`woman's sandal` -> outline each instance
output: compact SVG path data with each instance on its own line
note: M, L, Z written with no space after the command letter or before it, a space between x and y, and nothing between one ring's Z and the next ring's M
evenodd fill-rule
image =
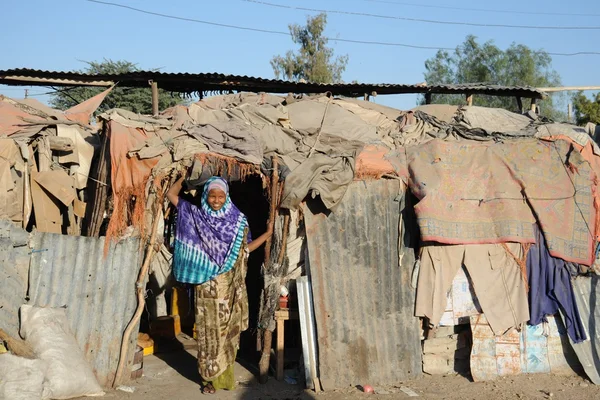
M202 389L202 393L205 394L214 394L216 391L212 383L207 383Z

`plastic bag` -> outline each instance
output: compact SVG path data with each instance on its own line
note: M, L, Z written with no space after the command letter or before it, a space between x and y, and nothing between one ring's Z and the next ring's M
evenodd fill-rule
M0 400L38 400L42 399L43 384L44 378L44 363L40 360L32 360L16 356L9 353L0 354Z
M38 358L46 363L43 395L43 399L66 399L84 396L100 396L104 394L90 366L85 359L74 336L70 330L64 308L46 308L23 305L21 309L21 334L28 343L32 347Z

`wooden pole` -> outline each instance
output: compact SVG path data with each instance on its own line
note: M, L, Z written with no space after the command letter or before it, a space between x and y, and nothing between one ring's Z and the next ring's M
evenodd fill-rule
M262 332L263 339L262 352L259 364L259 381L262 385L268 381L268 377L272 344L272 332L265 328ZM272 159L272 167L273 169L271 177L270 210L270 215L268 223L269 227L273 227L275 223L278 188L278 182L279 178L278 173L278 159L274 156ZM271 256L271 245L272 241L270 237L266 242L265 247L265 259L264 264L265 268L269 268ZM263 293L266 293L263 287Z
M468 93L467 95L466 93L466 98L467 104L468 106L472 106L473 104L473 95Z
M431 104L432 102L432 94L431 92L427 92L426 94L425 92L425 104Z
M516 97L516 98L518 109L520 113L523 113L523 105L522 98L519 96Z
M536 100L537 99L533 98L531 100L531 111L536 112L536 108L537 108L536 104Z
M154 219L152 225L151 236L148 245L145 260L140 270L136 284L136 292L138 304L136 310L123 335L120 352L120 356L117 371L113 383L113 388L116 387L121 380L124 368L126 363L130 337L133 330L138 323L146 304L145 299L145 287L144 283L148 274L151 259L154 255L158 224L160 218L160 208L162 205L162 200L163 196L157 192L155 202ZM172 178L170 184L173 184Z
M570 102L568 105L568 122L572 122L572 105Z
M600 90L600 86L571 86L569 87L546 87L536 88L537 90L545 92L549 92L570 91L579 91L596 90Z
M158 116L159 112L159 103L158 86L156 81L150 81L150 83L152 91L152 112L154 116Z

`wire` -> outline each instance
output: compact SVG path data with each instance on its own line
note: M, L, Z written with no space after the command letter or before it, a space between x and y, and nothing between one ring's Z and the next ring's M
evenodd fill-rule
M84 0L89 2L122 8L150 15L171 19L222 27L247 31L252 31L264 33L275 34L285 36L292 36L289 32L261 29L228 24L224 24L201 20L164 14L140 9L116 3L97 0ZM455 48L432 46L425 46L402 43L358 40L338 38L325 37L328 41L360 44L410 48L432 50L443 50L454 51ZM544 53L553 56L567 56L590 55L600 55L600 52L586 51L570 53L557 53L538 51L532 53Z
M362 0L366 2L389 4L404 6L439 9L480 12L512 14L531 15L565 16L590 17L600 17L600 14L566 13L535 11L523 11L509 10L489 9L471 8L461 7L443 6L437 5L412 3L384 0Z
M399 20L413 22L417 22L434 24L467 26L482 27L505 28L548 30L600 30L600 26L543 26L521 25L493 24L435 20L395 16L337 10L333 10L317 9L284 5L255 0L240 0L245 2L263 5L271 7L282 8L303 11L317 12L333 14L340 14L358 16L363 16L375 18Z

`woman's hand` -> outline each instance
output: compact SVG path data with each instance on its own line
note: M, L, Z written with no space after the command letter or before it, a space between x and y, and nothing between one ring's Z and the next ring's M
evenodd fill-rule
M267 231L247 245L249 250L247 251L252 252L258 248L268 240L273 234L273 230L274 230L272 222L267 225Z

